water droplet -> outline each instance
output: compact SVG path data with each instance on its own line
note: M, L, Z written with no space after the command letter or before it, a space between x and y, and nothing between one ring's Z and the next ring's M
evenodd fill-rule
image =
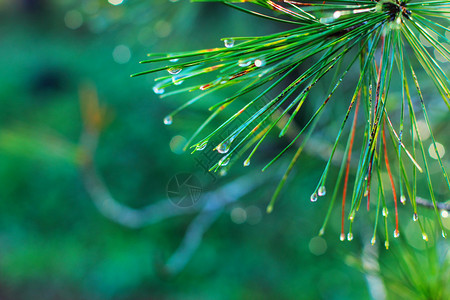
M223 154L228 152L229 150L230 152L231 142L232 144L235 138L236 138L237 134L235 134L225 140L217 146L217 152L221 153Z
M168 115L170 116L166 116L163 121L165 125L171 125L173 121L173 120L172 116Z
M338 19L340 16L341 18L342 12L340 11L335 11L333 15L333 16L334 19Z
M376 242L376 238L374 237L372 237L371 242L371 243L373 246Z
M383 207L382 211L382 215L385 217L389 216L388 215L388 211L387 207Z
M217 151L222 154L223 154L227 153L230 149L231 142L229 141L225 141L221 143L217 146Z
M321 228L319 232L319 236L323 236L325 232L324 229L325 228Z
M225 39L224 42L224 44L226 48L230 48L234 46L235 41L232 39Z
M354 222L353 221L355 216L355 211L352 211L349 216L350 221Z
M246 167L250 165L250 159L248 158L244 161L243 165Z
M318 190L318 196L325 196L326 194L326 190L325 186L320 186Z
M354 240L353 239L353 235L350 231L347 236L347 240L350 241Z
M204 141L204 142L196 146L196 150L199 151L201 151L205 149L208 143L208 141Z
M265 64L265 60L261 59L256 59L254 63L256 67L263 67Z
M406 203L406 197L403 195L401 195L400 197L400 201L404 206Z
M230 161L230 158L225 159L222 163L222 166L226 166Z
M342 233L340 235L340 241L344 241L345 239L345 235L346 234Z
M385 241L385 248L388 249L389 249L389 241Z
M310 198L311 202L316 202L318 198L318 197L317 193L313 193Z
M238 65L241 67L247 67L253 62L250 59L248 60L240 60L238 61Z
M447 237L447 235L445 231L443 230L441 231L442 237L446 239Z
M182 76L173 76L172 78L172 82L176 85L181 85L184 81Z
M423 240L428 241L428 237L426 233L423 233L422 236Z
M398 238L400 235L400 233L398 229L395 229L394 232L394 238Z
M182 70L182 68L178 67L172 67L167 70L171 75L175 75L180 73Z
M164 93L166 91L158 85L155 85L153 88L154 93L158 95L160 95Z
M413 221L417 221L418 219L418 215L419 214L415 213L413 215Z
M177 58L173 58L169 60L170 62L174 63L179 61L179 59Z
M220 167L221 166L226 166L230 161L230 157L226 156L225 156L221 158L218 163Z

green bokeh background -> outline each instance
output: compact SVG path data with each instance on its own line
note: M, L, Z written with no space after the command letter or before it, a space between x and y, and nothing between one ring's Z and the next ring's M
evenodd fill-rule
M364 299L369 297L364 276L357 268L362 238L357 234L353 243L338 242L338 215L333 217L330 230L319 242L319 252L314 251L314 240L321 225L327 203L309 203L310 188L320 175L323 161L306 155L302 165L290 180L290 184L272 215L262 213L278 181L272 180L264 188L245 197L225 211L205 234L202 242L184 269L174 277L163 276L163 265L178 247L193 216L180 216L138 229L126 228L104 217L96 208L85 190L76 160L82 125L79 97L80 88L87 85L97 89L100 104L106 109L108 121L100 136L96 164L116 200L135 209L159 201L167 201L166 186L170 178L180 172L195 173L203 183L206 190L213 190L243 174L244 170L239 166L228 175L213 182L187 153L181 155L171 151L170 142L175 135L188 136L204 117L201 107L194 108L177 119L172 126L164 126L162 118L184 100L180 99L160 100L152 91L154 76L130 78L130 74L146 69L138 63L147 53L221 46L220 37L271 33L283 29L280 25L262 21L221 5L157 0L144 1L130 0L114 7L105 0L74 1L3 0L0 4L0 181L0 299ZM257 206L263 217L257 224L237 224L230 219L232 208ZM119 44L130 48L131 56L126 63L116 63L112 53ZM277 152L276 146L271 146L262 157Z

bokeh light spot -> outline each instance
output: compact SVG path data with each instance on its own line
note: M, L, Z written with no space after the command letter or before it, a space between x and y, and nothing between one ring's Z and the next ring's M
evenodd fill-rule
M169 36L172 31L172 25L166 21L162 20L161 20L157 22L156 23L154 27L154 31L157 36L163 38Z
M124 64L128 62L131 58L131 53L130 48L124 45L117 45L113 51L113 58L116 63L120 64Z
M438 155L437 157L438 154L440 159L441 158L443 157L445 153L445 149L443 145L437 142L436 143L436 149L435 146L432 142L428 150L430 157L436 160L438 159ZM437 149L437 154L436 152Z
M427 140L430 136L430 132L426 122L423 120L418 120L416 124L417 124L417 128L419 132L420 137L422 141ZM414 138L416 140L418 140L417 136L415 133Z
M182 154L184 153L183 148L185 146L187 139L180 135L177 135L173 137L170 142L170 148L173 153L178 154Z
M317 256L321 255L325 253L327 249L327 244L324 238L318 236L312 238L309 243L309 249L311 253Z
M237 207L233 208L230 214L231 220L236 224L243 224L247 219L247 214L246 210L241 207Z
M83 17L81 13L79 11L75 10L69 10L65 15L64 19L65 25L69 28L74 30L80 28L83 23Z

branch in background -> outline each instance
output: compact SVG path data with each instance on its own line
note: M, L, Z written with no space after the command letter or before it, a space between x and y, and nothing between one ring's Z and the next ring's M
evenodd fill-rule
M169 218L182 215L195 213L200 210L208 212L222 209L225 206L238 200L247 194L259 187L269 179L268 176L263 176L263 174L249 174L224 185L220 188L206 193L202 196L205 199L203 208L199 206L194 206L186 208L175 207L167 198L139 209L131 208L115 200L99 175L92 161L92 154L89 154L89 159L81 166L83 179L86 189L97 208L104 216L126 227L137 228L157 223ZM85 142L92 139L85 135L81 138L82 144L86 145L89 143Z
M206 232L223 212L223 209L217 209L213 211L203 211L197 215L195 219L190 224L187 229L183 239L181 243L177 249L167 261L164 270L167 274L172 276L177 274L182 271L202 242L203 236Z
M434 207L432 201L420 197L416 197L416 203L419 205L427 208L434 209ZM450 211L450 203L446 202L437 202L436 205L439 210Z

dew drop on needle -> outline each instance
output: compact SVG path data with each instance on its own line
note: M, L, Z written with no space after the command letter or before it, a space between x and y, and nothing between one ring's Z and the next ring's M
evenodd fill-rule
M155 85L153 88L153 92L158 95L160 95L164 93L166 91L158 85Z
M230 143L225 141L218 145L217 150L219 153L224 154L228 152L230 148Z
M404 206L406 203L406 199L405 195L401 195L400 197L400 201Z
M397 238L400 236L400 233L398 229L395 229L394 232L394 237Z
M226 48L230 48L234 46L235 41L232 39L225 39L224 42L224 44Z
M257 67L263 67L265 65L265 61L262 59L257 59L256 61L255 59L254 65Z
M170 116L166 116L163 121L165 125L171 125L173 123L173 119L172 116L168 115Z
M174 75L179 74L182 70L182 68L178 67L172 67L167 70L169 74Z
M230 157L226 156L224 157L221 159L220 159L218 164L220 165L218 166L226 166L230 161Z
M239 60L238 63L239 66L242 67L247 67L253 62L250 60Z
M250 164L250 159L246 159L243 164L245 167L249 166Z
M353 235L350 231L347 236L347 240L350 241L354 240L353 239Z
M207 145L207 143L209 142L205 141L204 142L196 146L196 150L199 151L201 151L205 149Z
M326 190L325 186L320 186L318 190L318 196L325 196L326 194Z

